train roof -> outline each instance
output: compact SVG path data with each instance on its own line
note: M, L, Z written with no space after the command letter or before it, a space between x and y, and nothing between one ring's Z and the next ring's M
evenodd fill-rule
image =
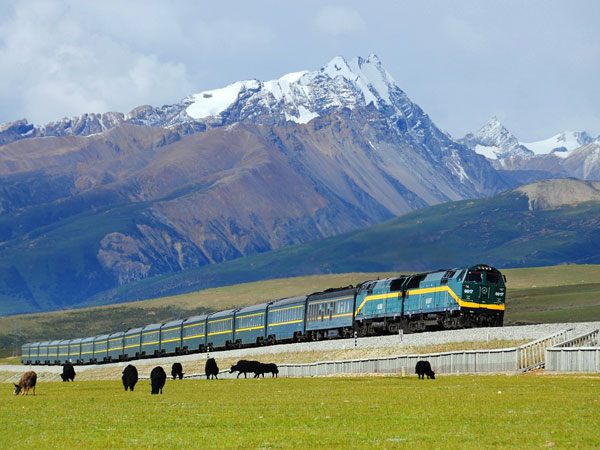
M204 315L194 316L188 318L184 320L185 325L186 324L191 323L196 323L206 321L206 318L209 316L205 314Z
M242 313L247 313L257 311L266 311L267 306L270 305L270 301L269 303L263 303L255 305L248 306L240 309L236 311L236 315L238 315Z
M58 345L59 344L66 344L70 343L73 339L66 339L59 341Z
M132 328L125 331L125 336L126 336L139 333L143 330L142 329L141 327L136 327L138 328Z
M85 337L87 338L83 338L81 342L83 345L83 343L87 343L94 342L95 337Z
M54 340L50 342L50 345L58 345L60 341L61 340Z
M94 338L94 342L99 341L104 339L108 339L109 335L107 334L102 334L104 335L99 335Z
M161 327L161 329L168 328L166 327L178 326L182 324L183 323L183 319L177 319L179 320L175 320L164 323Z
M271 302L269 309L273 309L273 308L287 305L292 304L301 303L305 302L305 301L307 297L306 295L301 295L303 296L298 296L280 299L275 301Z
M124 336L125 334L125 332L123 331L118 331L120 332L116 332L109 335L109 338Z
M162 325L163 324L157 323L153 324L149 324L142 328L142 331L145 332L151 331L160 330L160 329Z
M80 344L83 340L83 338L78 338L71 340L69 344Z
M208 318L211 319L229 316L233 315L236 310L234 309L230 309L228 310L217 312L214 313L209 315Z

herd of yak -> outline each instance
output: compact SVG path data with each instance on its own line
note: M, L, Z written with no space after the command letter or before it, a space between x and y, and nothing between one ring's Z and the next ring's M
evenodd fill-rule
M272 377L276 377L279 372L277 365L272 363L267 364L256 361L242 360L231 366L230 372L238 372L237 379L243 373L246 379L248 373L254 373L254 378L258 378L266 373L271 373ZM37 379L37 373L33 371L28 371L22 377L18 384L14 383L15 389L13 394L17 395L21 393L26 396L31 388L34 396ZM151 394L162 394L162 390L165 384L167 376L165 370L160 366L153 368L150 375L151 385ZM138 380L138 372L135 366L130 364L123 370L122 380L126 392L129 388L132 392ZM429 361L420 361L416 363L415 371L419 379L424 379L424 377L435 379L435 373L432 369ZM218 379L219 368L214 358L210 358L206 360L205 369L205 374L208 379ZM63 365L63 372L61 376L62 381L74 381L75 375L75 371L73 365L68 362ZM181 363L177 362L172 364L171 374L173 379L183 379L183 369Z

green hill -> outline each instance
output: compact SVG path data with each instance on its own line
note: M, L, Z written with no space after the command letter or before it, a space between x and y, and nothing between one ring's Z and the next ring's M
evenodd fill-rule
M360 230L329 238L239 259L222 264L202 267L167 276L151 278L107 292L95 297L89 304L99 304L169 295L217 286L274 278L324 273L377 272L381 271L428 270L453 267L481 262L501 268L543 266L563 264L600 264L600 203L593 201L547 209L530 209L529 197L518 191L511 191L486 199L455 202L427 208Z

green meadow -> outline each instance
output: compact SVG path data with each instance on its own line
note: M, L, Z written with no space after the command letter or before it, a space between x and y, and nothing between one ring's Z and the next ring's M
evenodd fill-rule
M12 396L11 384L0 384L0 421L2 432L1 448L40 448L58 444L63 448L142 448L157 447L200 448L486 448L598 448L600 444L600 376L571 376L519 375L515 376L441 376L434 380L419 380L415 377L365 377L298 379L199 380L167 381L163 395L151 396L149 380L140 380L134 392L124 392L120 381L95 381L68 383L39 383L36 396Z

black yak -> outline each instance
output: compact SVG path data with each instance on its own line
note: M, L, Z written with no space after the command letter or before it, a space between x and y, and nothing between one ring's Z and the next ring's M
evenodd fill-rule
M162 394L162 390L165 384L167 376L165 370L160 366L156 366L158 367L153 368L150 375L151 381L151 385L152 389L151 394Z
M424 379L424 378L426 374L427 378L435 379L435 373L432 369L430 363L427 361L418 361L415 368L415 373L417 374L419 379Z
M205 372L207 379L211 379L211 377L218 379L219 368L214 358L210 358L206 360L205 368Z
M138 372L135 366L130 364L123 370L122 375L122 381L126 392L129 388L132 392L138 380Z

